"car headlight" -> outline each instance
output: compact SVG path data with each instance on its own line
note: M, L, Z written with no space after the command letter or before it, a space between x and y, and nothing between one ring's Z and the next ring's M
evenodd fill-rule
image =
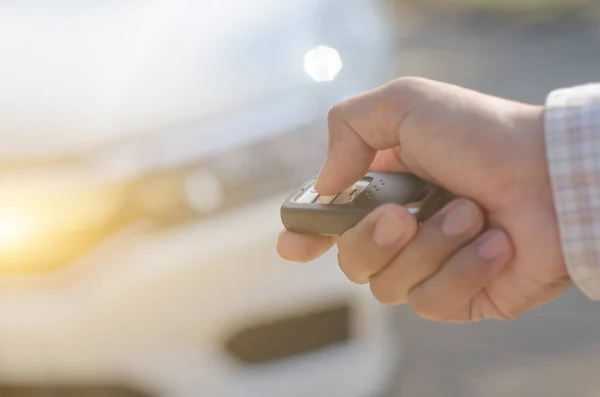
M25 189L14 189L15 200L0 200L0 275L43 273L60 271L130 226L141 223L157 230L166 230L200 220L268 196L281 193L302 182L307 174L316 173L327 150L327 135L323 125L308 124L297 129L222 152L215 156L194 161L177 162L167 167L149 167L132 174L127 174L121 182L96 186L92 189L77 190L67 192L52 186L53 194L47 194L48 189L43 188L41 194Z
M5 251L17 244L24 239L27 233L27 227L24 220L12 215L0 215L0 252Z
M121 216L124 203L124 192L120 186L111 186L91 191L56 194L23 194L20 199L2 202L0 208L0 275L18 273L34 273L58 270L72 262L75 258L84 253L123 227L128 220Z
M323 45L319 45L305 54L304 59L304 71L317 82L325 82L334 80L337 75L342 69L342 61L339 53L336 49Z

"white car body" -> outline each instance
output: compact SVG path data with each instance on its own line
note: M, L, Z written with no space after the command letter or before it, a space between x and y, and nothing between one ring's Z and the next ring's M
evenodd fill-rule
M262 160L250 152L243 159L234 152L257 142L268 142L291 131L307 131L296 142L321 142L309 156L294 153L310 151L297 145L273 150L289 168L291 184L315 171L326 142L325 115L330 106L344 97L376 86L392 77L393 38L385 8L376 0L215 1L173 1L109 2L99 4L17 3L0 5L0 59L5 63L0 79L0 156L5 164L0 177L0 225L10 216L13 203L37 206L27 213L56 212L70 222L70 211L51 208L51 197L182 168L197 167L216 177L192 186L201 214L158 228L154 219L137 219L56 271L35 273L12 272L0 276L0 393L104 385L117 385L156 397L229 396L372 396L384 394L392 385L400 354L399 338L392 324L392 312L372 299L368 287L352 285L338 269L334 251L310 264L290 264L277 257L275 242L280 229L279 208L290 187L268 184L284 171L267 167L240 177L240 172ZM227 349L227 341L244 329L335 308L347 310L347 335L317 348L258 363L248 363ZM301 67L304 54L321 43L338 49L344 66L335 81L320 83L312 80ZM257 187L247 200L235 196L225 207L222 187L236 178ZM18 242L4 241L0 226L0 275L3 255L10 255L11 244L27 244L27 229ZM323 14L326 34L309 23ZM207 157L231 173L212 172ZM6 229L4 238L17 230ZM271 341L284 345L284 338Z

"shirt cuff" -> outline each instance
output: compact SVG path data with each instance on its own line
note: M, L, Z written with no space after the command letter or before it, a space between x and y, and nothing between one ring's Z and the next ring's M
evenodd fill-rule
M557 90L549 94L546 101L545 120L545 134L547 157L555 207L560 231L562 251L570 277L583 293L592 300L600 300L600 84L589 84L582 86Z

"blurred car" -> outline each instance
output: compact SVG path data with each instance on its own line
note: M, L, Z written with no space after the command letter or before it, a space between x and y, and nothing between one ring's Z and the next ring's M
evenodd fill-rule
M391 387L402 353L393 322L393 312L375 302L367 289L349 283L337 268L335 252L306 265L285 263L275 252L275 239L281 227L278 208L290 189L317 172L327 147L326 114L331 105L348 96L374 87L394 77L395 48L392 19L385 3L377 0L294 0L164 1L133 2L9 3L0 4L0 87L0 308L0 396L197 396L381 396Z

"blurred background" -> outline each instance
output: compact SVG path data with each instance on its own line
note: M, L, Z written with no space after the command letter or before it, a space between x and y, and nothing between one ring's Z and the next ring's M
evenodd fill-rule
M279 206L292 189L318 171L327 146L326 113L334 103L402 75L415 75L447 81L497 95L541 104L550 90L600 79L600 4L594 0L141 0L126 2L1 2L0 16L0 397L114 396L175 397L202 396L408 396L597 396L600 392L600 308L573 289L556 301L511 323L437 324L418 319L408 308L383 308L365 288L353 285L338 270L334 251L310 264L290 264L278 258L274 246L280 227Z

